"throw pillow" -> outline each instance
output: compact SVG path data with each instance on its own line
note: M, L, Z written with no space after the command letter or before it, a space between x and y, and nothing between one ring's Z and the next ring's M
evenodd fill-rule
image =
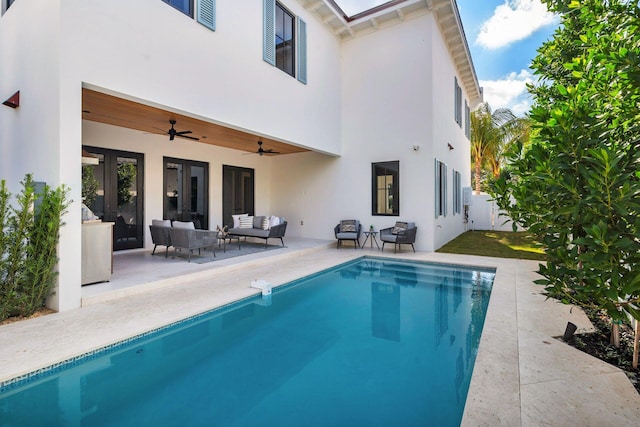
M269 222L270 222L269 227L271 228L280 224L280 218L276 216L271 216Z
M340 232L356 232L356 220L342 220L340 223Z
M396 234L404 232L408 228L408 224L405 222L396 222L396 223L392 231L392 234Z
M253 228L261 229L262 227L263 218L266 218L263 216L254 216L253 223Z
M269 230L270 228L270 224L269 217L265 217L267 216L263 217L262 216L262 221L261 228L264 230Z
M239 218L248 216L248 213L243 213L245 214L232 215L233 221L233 228L239 228Z
M239 217L239 224L238 228L253 228L253 216L243 216Z

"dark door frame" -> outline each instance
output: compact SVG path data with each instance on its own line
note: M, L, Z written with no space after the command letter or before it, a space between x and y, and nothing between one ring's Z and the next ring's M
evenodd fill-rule
M255 170L251 168L240 167L228 165L223 165L222 181L223 185L222 193L223 223L231 228L233 224L232 215L234 214L247 213L254 216L255 202ZM236 198L242 200L242 207L230 206ZM246 212L240 212L237 210L243 210ZM240 189L240 193L238 193L237 189Z
M167 174L167 163L179 163L183 165L182 190L182 200L183 206L191 206L192 189L191 171L191 167L203 167L203 188L196 191L202 191L204 196L203 209L203 217L200 221L199 228L208 229L209 225L209 163L205 162L164 156L163 159L163 219L173 219L165 217L168 211L168 202L165 193L168 179ZM181 221L193 221L191 208L188 209L183 209Z
M114 251L127 249L144 248L144 154L107 148L87 146L83 146L87 151L104 155L104 215L102 220L106 222L114 222L118 226L117 222L118 208L117 182L118 178L117 173L117 157L135 158L137 162L136 179L136 190L137 194L136 205L136 226L133 232L135 235L135 240L128 240L118 241L116 231L114 228L113 245Z

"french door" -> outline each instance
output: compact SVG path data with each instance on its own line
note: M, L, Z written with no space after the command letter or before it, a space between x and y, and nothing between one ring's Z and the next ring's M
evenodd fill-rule
M193 221L197 228L208 229L208 194L208 188L209 176L208 163L174 158L164 157L164 192L163 215L164 219L183 221Z
M115 251L143 247L143 243L144 167L144 157L143 153L136 153L86 146L82 148L99 159L98 165L83 165L83 194L85 202L94 214L106 222L115 222L113 237L113 247Z
M223 165L223 223L231 228L233 224L232 215L246 213L250 215L254 215L254 169Z

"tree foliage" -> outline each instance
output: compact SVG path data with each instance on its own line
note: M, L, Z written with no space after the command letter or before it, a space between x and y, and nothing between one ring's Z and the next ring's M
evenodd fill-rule
M516 117L511 110L503 108L493 111L488 103L481 103L471 114L470 120L471 128L471 160L474 166L475 190L478 194L481 190L482 174L487 170L494 178L499 175L502 165L503 153L516 141L527 140L529 132L528 119Z
M508 212L511 218L537 235L546 247L548 262L538 269L547 293L565 302L604 309L614 320L621 320L628 314L640 320L640 268L640 155L640 11L637 2L618 0L543 0L551 11L560 14L562 22L552 39L543 44L532 64L540 83L529 88L535 101L529 116L537 135L529 148L515 143L510 153L510 168L494 184L493 193L500 207Z
M44 305L46 298L50 295L56 279L57 249L61 219L68 206L68 188L64 185L55 189L45 185L41 192L36 193L32 175L28 174L22 182L22 192L18 194L14 206L10 202L11 196L4 180L0 180L0 321L12 316L28 316Z

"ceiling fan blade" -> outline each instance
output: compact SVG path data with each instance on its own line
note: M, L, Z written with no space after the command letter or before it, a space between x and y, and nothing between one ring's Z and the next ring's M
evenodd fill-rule
M187 139L199 141L199 138L185 135L182 134L182 132L178 132L175 136Z
M193 132L189 130L187 131L180 131L176 132L176 135L180 135L189 134Z

